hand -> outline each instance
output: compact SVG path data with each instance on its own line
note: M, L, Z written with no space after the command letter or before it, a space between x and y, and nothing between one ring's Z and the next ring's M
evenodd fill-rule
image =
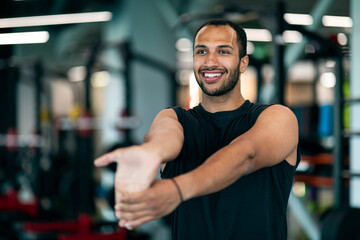
M123 148L118 149L112 152L106 154L102 156L95 160L95 165L99 167L101 166L105 166L112 162L117 162L117 169L115 175L115 199L117 203L121 195L129 193L139 192L148 188L155 178L158 170L161 163L161 159L155 154L148 149L141 145L139 146L134 146Z
M181 202L179 194L176 187L172 181L168 179L162 180L155 180L151 187L144 191L136 193L130 194L125 195L120 198L120 203L116 206L115 210L120 216L120 221L119 223L120 227L125 227L129 229L136 227L145 223L162 217L172 212Z

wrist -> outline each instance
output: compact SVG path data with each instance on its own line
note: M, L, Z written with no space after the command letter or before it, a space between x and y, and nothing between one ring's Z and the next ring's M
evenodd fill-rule
M182 174L173 178L176 182L181 192L182 201L186 201L193 198L198 196L197 191L197 184L193 181L192 176L187 173L186 174Z
M176 180L174 178L170 178L171 182L172 181L176 188L179 196L180 202L180 203L184 201L183 194L182 196L182 191Z

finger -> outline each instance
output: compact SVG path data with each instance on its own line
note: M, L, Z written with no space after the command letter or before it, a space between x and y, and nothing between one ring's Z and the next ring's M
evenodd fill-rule
M105 166L113 162L117 162L115 161L120 157L120 153L124 150L122 149L117 149L109 153L107 153L94 160L94 162L95 166L100 167Z
M126 221L134 221L134 220L143 218L147 216L150 217L150 216L154 218L157 216L153 210L149 210L148 208L148 210L133 212L121 212L121 218L119 219Z
M145 217L137 219L133 221L127 221L124 226L128 229L130 230L134 228L144 224L155 219L157 219L151 216L145 216Z
M123 194L122 194L120 199L119 197L119 202L117 203L128 204L133 204L140 203L148 201L149 198L151 198L151 193L148 189L143 191L133 193Z
M95 159L94 163L96 167L100 167L105 166L115 161L115 156L114 158L113 153L107 153L109 154L105 154L96 159Z
M116 204L116 209L123 213L130 212L137 212L146 210L153 209L153 206L152 206L145 201L145 202L138 203L132 204L128 204L120 203Z
M119 205L115 205L114 208L114 214L117 219L121 219L121 213L119 207Z
M127 194L123 192L122 192L115 188L115 204L114 209L115 217L119 219L121 218L120 205L121 198Z

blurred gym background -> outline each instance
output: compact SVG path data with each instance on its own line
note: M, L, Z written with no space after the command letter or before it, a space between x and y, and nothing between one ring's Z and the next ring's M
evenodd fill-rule
M280 103L289 106L295 113L299 121L302 159L296 175L288 209L288 239L360 239L360 107L360 0L305 0L299 1L255 0L40 0L1 0L0 5L0 142L0 239L106 239L141 239L170 240L170 231L167 217L154 221L131 231L119 228L112 209L114 204L113 185L114 165L99 169L94 168L93 161L97 156L122 146L140 143L159 110L175 105L190 108L199 102L199 89L192 73L192 43L195 31L200 24L209 18L224 18L232 20L244 27L248 35L248 50L250 66L242 78L242 92L247 99L264 103Z

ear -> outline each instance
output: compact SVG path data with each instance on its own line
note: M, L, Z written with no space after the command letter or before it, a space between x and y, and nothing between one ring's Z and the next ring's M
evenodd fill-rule
M247 55L245 56L240 59L240 72L243 73L246 71L249 61L249 57Z

